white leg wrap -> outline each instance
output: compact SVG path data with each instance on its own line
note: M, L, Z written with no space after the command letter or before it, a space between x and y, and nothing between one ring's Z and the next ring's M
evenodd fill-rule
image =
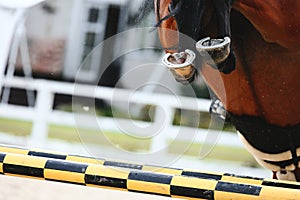
M280 180L292 181L296 182L297 181L294 173L290 171L277 171L276 174L277 178Z

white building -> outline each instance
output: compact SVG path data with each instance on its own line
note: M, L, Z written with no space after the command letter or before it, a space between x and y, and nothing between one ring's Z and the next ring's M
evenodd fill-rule
M143 0L54 0L50 0L31 9L27 19L27 24L28 38L30 45L31 63L34 72L55 77L57 76L67 80L74 80L86 82L94 83L99 77L101 70L101 63L103 56L103 45L96 49L94 48L104 40L121 32L132 28L128 22L130 17L134 16L138 12ZM148 44L155 42L149 38L145 38L142 32L127 39L113 41L109 45L105 47L105 56L112 56L120 50L120 46L127 46L131 44L135 47L137 43L144 43L146 39ZM88 56L93 50L96 51L93 55ZM82 62L87 58L83 66L81 67ZM80 75L77 74L80 70Z
M48 0L31 9L27 18L27 28L31 62L33 72L39 76L67 81L73 81L110 86L118 85L126 88L165 92L179 94L181 85L177 83L167 69L160 62L162 54L157 34L153 27L155 20L154 12L144 18L140 25L133 23L133 18L141 12L140 8L145 0ZM139 30L138 27L148 27ZM152 86L148 83L157 83Z

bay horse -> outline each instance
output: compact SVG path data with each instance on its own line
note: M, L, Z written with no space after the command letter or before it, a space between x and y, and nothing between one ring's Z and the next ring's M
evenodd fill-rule
M201 74L210 88L221 103L217 106L223 106L226 111L226 115L236 128L245 146L261 165L274 172L274 178L285 180L300 181L300 76L300 0L270 0L266 1L260 0L154 0L158 31L161 44L167 54L164 59L164 63L170 67L176 79L184 83L193 82L196 73ZM195 42L186 44L180 35L175 33L181 33L191 38ZM185 50L196 51L197 63L191 63L191 54ZM214 63L208 61L203 52L208 54ZM185 65L186 60L190 61Z

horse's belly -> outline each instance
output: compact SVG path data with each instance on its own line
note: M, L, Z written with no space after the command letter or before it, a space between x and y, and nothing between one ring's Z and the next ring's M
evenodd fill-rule
M279 54L273 54L260 50L251 54L251 58L247 58L247 65L239 59L237 62L237 68L235 71L228 75L221 74L209 66L203 66L202 73L208 84L224 104L227 110L237 115L241 115L258 116L263 118L268 122L275 125L282 126L294 125L300 123L300 106L298 105L300 101L300 80L299 76L300 72L300 56L294 53L283 52Z
M262 53L257 53L255 60L259 60L260 61L259 65L251 64L251 70L254 88L256 95L256 101L261 111L261 115L270 123L282 126L293 125L300 123L300 108L299 104L300 100L300 77L299 79L300 71L300 54L283 52L277 54L267 53L266 54Z

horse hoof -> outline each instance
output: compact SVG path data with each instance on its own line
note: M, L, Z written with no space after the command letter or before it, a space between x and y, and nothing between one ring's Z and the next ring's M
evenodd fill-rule
M231 41L229 37L225 37L224 39L212 39L208 37L201 40L196 43L196 48L199 53L204 59L206 63L219 70L218 65L225 62L228 57L230 53L230 45Z
M169 53L163 57L162 62L171 72L177 81L183 84L187 84L192 82L195 78L196 72L196 70L193 63L196 57L195 53L188 49L183 52L171 54Z
M236 61L235 56L233 51L231 51L229 55L225 61L217 65L217 67L219 70L219 71L224 73L225 74L230 74L234 69L235 71L236 65Z

